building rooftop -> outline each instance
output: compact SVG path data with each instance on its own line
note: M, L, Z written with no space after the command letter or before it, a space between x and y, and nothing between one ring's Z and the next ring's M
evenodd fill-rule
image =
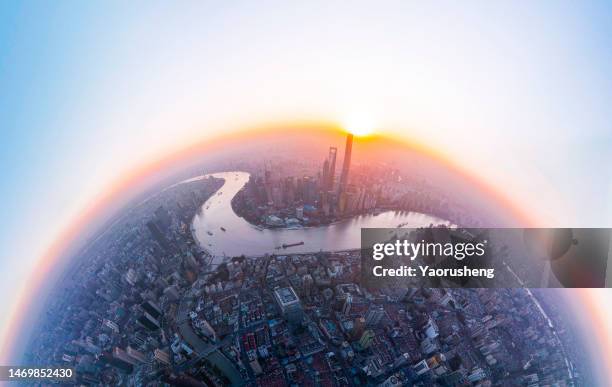
M286 304L294 303L294 302L298 301L298 297L293 288L289 287L284 287L286 288L280 288L275 290L274 292L276 296L283 305Z

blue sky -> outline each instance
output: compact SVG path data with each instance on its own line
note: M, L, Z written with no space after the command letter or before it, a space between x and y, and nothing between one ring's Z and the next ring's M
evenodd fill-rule
M262 123L306 118L331 121L368 120L380 131L393 133L428 144L502 189L515 200L555 225L578 226L612 226L612 75L612 5L605 2L422 2L351 2L256 2L209 3L205 2L30 2L3 2L0 7L0 200L4 204L0 232L0 274L0 294L22 287L38 257L60 232L94 197L127 170L213 134Z

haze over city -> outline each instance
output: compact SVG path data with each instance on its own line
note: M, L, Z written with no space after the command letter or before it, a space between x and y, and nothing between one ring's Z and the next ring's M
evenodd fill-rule
M6 342L27 319L27 311L40 286L49 287L45 275L69 247L83 244L82 230L92 231L130 199L180 170L202 154L257 137L271 128L291 133L317 133L322 128L366 134L382 134L446 161L452 170L466 171L467 182L488 187L539 225L562 227L610 227L612 223L612 143L609 108L612 87L608 73L611 57L610 6L604 3L458 4L353 3L349 9L341 3L288 4L284 2L220 4L187 2L181 8L163 4L41 3L25 5L16 3L0 5L0 111L2 180L0 198L6 204L0 236L0 271L5 273L0 284L5 312L0 317L0 343L4 363ZM612 312L607 307L610 295L605 289L574 292L578 312L593 331L610 362Z

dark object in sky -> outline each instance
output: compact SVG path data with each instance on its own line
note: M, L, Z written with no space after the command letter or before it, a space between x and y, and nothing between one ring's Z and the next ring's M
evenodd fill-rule
M573 288L588 287L592 288L601 287L606 287L606 274L609 257L611 229L585 228L559 228L557 229L526 229L524 236L526 245L539 256L550 261L550 265L552 273L564 287Z

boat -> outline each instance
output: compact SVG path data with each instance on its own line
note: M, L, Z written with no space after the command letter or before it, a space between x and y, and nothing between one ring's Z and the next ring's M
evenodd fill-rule
M220 227L220 229L224 232L227 230L223 227Z
M282 244L282 248L285 249L291 247L297 246L304 245L304 242L302 241L299 242L287 244Z

